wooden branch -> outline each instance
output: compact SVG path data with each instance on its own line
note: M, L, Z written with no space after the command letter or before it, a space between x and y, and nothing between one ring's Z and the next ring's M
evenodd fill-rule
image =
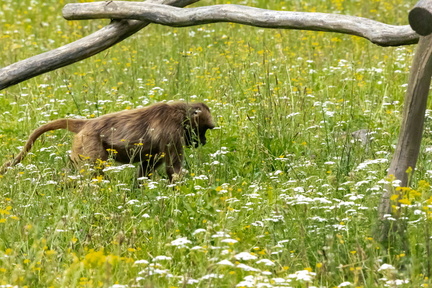
M409 22L412 28L419 34L423 36L426 36L432 33L432 0L420 0L415 6L409 13Z
M0 90L28 79L87 58L96 54L112 46L130 36L149 24L151 22L146 21L128 20L116 20L94 33L76 41L61 47L15 63L0 69ZM182 7L193 3L200 0L148 0L148 2L161 3L169 5L181 6ZM110 2L103 2L106 4Z
M399 187L407 187L409 178L407 172L408 168L412 168L412 173L415 169L419 153L423 130L425 116L425 112L432 74L432 35L425 37L421 37L416 52L411 69L408 87L405 98L402 124L398 142L390 167L387 174L400 181ZM380 225L378 233L380 242L387 242L389 235L391 223L386 219L385 215L392 214L391 203L390 197L395 193L394 188L389 184L384 191L379 208L379 215ZM397 226L397 222L393 225Z
M376 44L383 46L397 46L417 43L419 36L413 31L409 25L400 26L390 25L365 18L336 14L276 11L231 4L209 6L183 9L161 5L136 2L110 1L112 2L73 3L65 5L62 15L69 20L76 20L106 18L119 19L140 19L164 25L180 27L220 22L231 22L260 27L269 28L295 29L334 32L355 35L365 38Z

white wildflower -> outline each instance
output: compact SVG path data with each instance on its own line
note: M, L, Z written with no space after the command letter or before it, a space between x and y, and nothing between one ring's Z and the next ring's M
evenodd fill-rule
M295 112L295 113L288 114L286 117L286 118L290 118L296 116L296 115L300 115L300 113L299 112Z
M226 237L226 238L230 237L230 235L222 231L217 231L219 232L215 232L217 233L211 236L213 238L217 238Z
M192 234L193 235L195 235L199 233L203 233L207 231L206 230L201 228L200 229L196 229Z
M180 237L182 238L178 238L175 240L171 241L171 245L174 246L182 247L186 247L186 244L190 244L192 243L191 241L186 238L188 237Z
M148 185L148 189L156 189L158 184L160 183L157 182L149 182ZM156 200L160 200L161 197L159 196L156 198L160 198ZM169 198L167 197L163 199Z
M247 275L249 276L244 277L244 280L237 284L236 287L256 287L255 282L256 282L253 276L251 275Z
M208 176L204 175L199 175L192 178L195 180L208 180Z
M242 263L240 264L239 265L238 263L237 268L243 269L241 270L247 271L260 272L260 270L244 264Z
M316 275L316 273L308 271L309 270L299 270L301 271L297 271L293 274L288 275L288 278L294 279L298 281L311 282L312 282L314 278Z
M215 264L220 265L234 266L234 265L231 261L227 260L221 260L223 261L219 261L219 262Z
M196 284L200 282L199 280L194 279L190 278L192 279L188 279L186 283L187 284L191 285ZM180 282L183 283L183 282L184 281Z
M223 274L219 274L211 273L213 274L204 275L204 276L199 279L202 280L210 279L214 278L218 278L220 279L224 277L224 275Z
M274 266L275 264L274 262L268 259L263 259L259 260L255 263L259 264L262 263L266 266Z
M390 214L384 214L383 217L384 219L392 221L396 221L396 219Z
M190 249L192 250L205 250L205 248L201 246L195 246Z
M363 170L369 166L369 165L376 164L381 164L386 163L390 160L383 158L378 158L380 159L367 160L362 163L359 164L354 170L356 171Z
M220 242L233 244L239 242L237 240L233 239L224 239Z
M153 260L154 261L168 260L172 260L172 257L161 255L154 257Z
M305 191L303 187L297 187L293 188L293 191L296 192L300 193L304 193Z
M396 279L394 280L390 280L386 281L386 286L391 287L400 286L404 284L408 284L409 282L409 280L406 280Z
M257 257L249 252L242 252L237 254L233 257L236 258L238 260L253 260L257 259Z
M139 204L140 201L136 199L132 199L127 202L125 203L129 205Z
M379 272L384 271L395 272L397 271L395 267L390 264L382 264L378 270Z
M115 172L120 172L125 169L128 168L135 168L135 166L131 164L123 164L125 165L110 166L106 167L101 171L106 172L110 171Z
M273 280L275 284L279 284L292 282L291 281L290 279L280 278L272 278L272 282Z
M211 154L210 153L210 157L214 158L219 155L223 155L229 153L229 151L227 149L229 148L225 147L221 147L221 149L216 151L215 153Z

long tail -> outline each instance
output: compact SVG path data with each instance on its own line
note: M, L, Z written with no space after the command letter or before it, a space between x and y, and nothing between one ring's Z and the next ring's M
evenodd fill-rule
M37 139L40 136L44 133L53 130L62 129L66 129L74 133L78 133L84 125L88 120L82 119L60 119L53 121L43 125L33 131L22 150L20 152L15 158L5 163L0 169L0 175L6 172L7 168L15 165L21 162L28 152L32 147L34 143Z

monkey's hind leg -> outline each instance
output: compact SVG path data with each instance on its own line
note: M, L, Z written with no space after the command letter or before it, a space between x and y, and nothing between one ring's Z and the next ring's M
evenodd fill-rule
M79 133L75 135L73 142L72 151L70 157L75 166L80 170L89 164L93 165L100 172L96 174L101 174L104 164L108 159L109 154L104 147L100 135L85 134Z
M159 156L160 157L155 156L141 162L140 163L139 169L138 172L138 178L143 177L150 177L154 172L164 161L164 159Z

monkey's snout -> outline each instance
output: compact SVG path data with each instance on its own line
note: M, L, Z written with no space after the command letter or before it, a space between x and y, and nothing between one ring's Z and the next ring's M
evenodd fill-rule
M205 145L207 141L205 140L207 139L202 139L198 141L193 141L191 146L195 147L193 148L199 148L197 147L201 146Z
M206 138L204 135L200 140L200 144L203 145L205 145L207 142Z

